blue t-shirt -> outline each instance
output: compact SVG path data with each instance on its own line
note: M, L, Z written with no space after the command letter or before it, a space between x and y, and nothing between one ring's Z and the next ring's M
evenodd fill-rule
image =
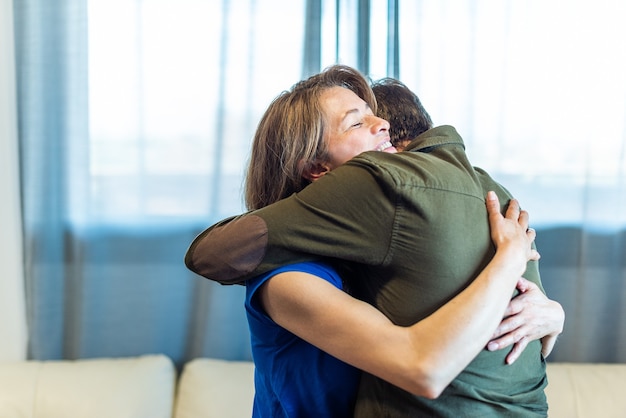
M276 324L265 312L255 295L260 286L278 273L290 271L297 271L309 273L328 281L339 289L343 288L341 279L335 270L326 264L314 262L307 262L285 266L247 281L245 306L251 335L252 353L255 364L255 394L253 412L254 418L308 417L343 418L352 416L355 402L360 375L359 370L331 356Z

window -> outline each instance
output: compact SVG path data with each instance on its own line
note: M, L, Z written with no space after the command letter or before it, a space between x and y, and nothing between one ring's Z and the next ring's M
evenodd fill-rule
M251 9L249 1L216 2L201 0L102 1L90 0L89 5L89 169L88 214L93 219L118 222L183 217L206 218L208 213L218 217L240 212L243 208L240 189L250 142L260 115L273 97L300 78L302 61L303 2L283 1L279 7Z

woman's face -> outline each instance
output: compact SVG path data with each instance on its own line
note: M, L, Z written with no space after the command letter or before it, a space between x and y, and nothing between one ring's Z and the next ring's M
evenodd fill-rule
M329 152L328 170L334 169L362 152L375 150L389 152L398 152L391 144L389 134L389 122L374 115L368 104L349 89L340 87L332 87L324 92L320 98L321 104L328 118L329 124L327 132L327 137Z

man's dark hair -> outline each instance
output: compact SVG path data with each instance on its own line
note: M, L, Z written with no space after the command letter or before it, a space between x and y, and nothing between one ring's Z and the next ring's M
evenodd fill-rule
M425 131L432 128L433 124L430 115L426 112L417 95L410 90L405 84L393 78L383 78L373 83L372 86L378 105L378 109L377 116L387 120L390 124L390 137L393 145L399 145L408 141L412 140Z

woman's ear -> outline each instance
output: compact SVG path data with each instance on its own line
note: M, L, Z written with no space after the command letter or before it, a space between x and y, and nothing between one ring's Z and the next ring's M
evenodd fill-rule
M303 173L303 177L311 182L317 180L323 176L331 170L325 163L315 162L304 169Z

